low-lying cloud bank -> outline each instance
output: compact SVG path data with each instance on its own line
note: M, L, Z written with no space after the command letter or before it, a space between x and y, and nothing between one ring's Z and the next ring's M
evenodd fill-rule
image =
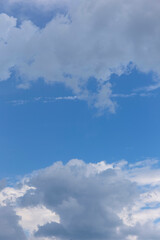
M158 0L153 1L147 0L111 0L101 0L97 1L93 0L81 0L75 1L71 0L57 1L58 0L51 1L35 0L31 1L13 0L3 2L4 9L9 15L0 13L0 81L7 80L13 72L16 75L19 87L28 88L33 82L42 77L46 83L61 83L70 88L78 98L87 100L97 108L103 110L107 108L111 112L115 112L116 105L115 98L112 98L112 86L110 82L110 76L113 74L121 75L132 71L133 66L145 73L152 72L156 74L154 78L154 84L145 88L146 92L160 87L159 79L160 69L159 41L160 37L160 31L159 27L160 17L159 13L160 9L160 5ZM25 20L21 15L21 24L17 26L16 18L14 10L15 5L23 9L32 6L36 6L35 11L54 11L53 18L42 29L29 20ZM88 88L88 80L93 77L97 80L97 87L94 92ZM13 11L15 17L11 17ZM6 9L14 9L10 11Z
M159 217L160 215L160 170L157 160L151 159L131 165L124 161L114 164L108 164L104 162L95 163L85 163L80 160L74 159L65 164L58 162L47 168L34 172L30 175L25 177L14 187L4 187L0 193L0 239L6 240L15 239L20 240L24 239L31 240L49 240L53 239L62 240L68 240L72 239L79 240L107 239L112 240L154 240L159 239L160 231Z

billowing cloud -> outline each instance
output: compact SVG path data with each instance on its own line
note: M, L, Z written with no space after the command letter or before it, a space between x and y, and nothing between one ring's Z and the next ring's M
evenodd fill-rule
M112 1L108 0L93 1L87 0L79 0L75 2L70 0L61 2L59 5L58 1L35 1L28 2L40 7L50 5L49 9L55 10L52 20L47 23L45 27L41 28L37 26L29 20L22 21L21 25L16 26L16 18L4 14L0 14L0 66L1 64L0 77L1 81L8 79L13 71L19 80L19 87L28 88L32 82L42 77L46 83L62 83L71 89L78 98L87 100L97 108L102 110L107 108L113 113L116 107L115 98L112 98L112 86L109 80L112 73L120 75L130 71L134 65L141 71L145 73L152 71L159 76L160 71L159 42L160 35L159 24L160 18L159 14L160 6L158 0L152 1L147 0L121 1L116 0ZM88 87L88 81L93 76L97 82L97 88L95 92L91 91ZM159 78L154 78L156 87L154 88L154 84L146 89L156 89L159 84L157 82ZM7 1L12 5L20 2L27 5L26 1L15 0L17 1ZM63 8L65 5L65 12Z
M23 207L33 206L42 204L60 216L60 223L52 222L40 227L35 234L36 236L45 237L54 237L62 239L107 239L105 238L114 239L122 239L121 232L118 232L117 228L123 226L122 220L117 215L121 208L131 203L137 194L135 184L116 174L114 170L110 169L97 174L93 166L87 166L84 162L76 160L71 160L65 167L60 163L55 164L50 168L41 171L29 181L29 185L33 186L37 190L29 191L21 198L21 203Z
M157 169L159 163L155 160L148 160L131 165L124 161L114 164L106 164L105 162L95 163L85 163L80 160L74 159L65 164L58 162L47 168L37 171L26 177L15 187L2 189L0 197L1 203L0 214L4 212L8 226L3 230L10 234L6 229L13 225L17 236L23 236L25 231L28 240L49 240L53 239L60 240L66 240L73 239L77 240L84 239L88 240L95 239L126 240L158 240L160 232L159 216L160 212L160 191L159 189L160 185L159 178L155 179L154 175L158 174ZM142 172L145 181L141 181L140 177ZM9 234L6 239L11 239ZM6 217L11 214L13 217ZM0 234L4 233L0 229ZM26 239L22 237L18 239Z

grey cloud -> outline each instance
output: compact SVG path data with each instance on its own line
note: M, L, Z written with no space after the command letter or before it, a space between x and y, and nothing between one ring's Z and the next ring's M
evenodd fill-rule
M45 239L70 240L72 239L77 240L98 240L96 239L105 240L158 240L160 235L159 220L160 206L159 208L160 195L159 168L157 159L149 159L130 165L125 161L115 164L108 165L103 162L95 164L89 163L74 159L65 164L58 162L47 168L34 172L29 176L23 178L21 184L26 190L22 194L18 194L13 203L12 194L16 189L7 188L2 190L3 194L0 197L2 201L5 194L3 193L8 192L8 200L2 203L12 204L13 208L8 206L0 207L0 239L7 240L13 239L11 236L11 230L15 239L26 239L22 229L18 224L18 221L28 232L28 240L33 239ZM42 208L45 216L45 221L39 221L39 215L31 217L33 213L37 211ZM12 209L17 209L17 214L22 217L22 222ZM48 211L57 217L53 218L44 211ZM35 220L34 228L29 225Z
M38 232L34 235L38 237L44 236L51 237L55 236L59 238L64 239L64 238L67 239L70 237L68 232L65 230L61 224L54 222L50 223L45 224L47 225L41 226L40 225Z
M95 239L104 239L121 240L125 238L121 231L123 227L123 223L118 214L124 206L130 206L137 197L138 195L136 185L127 180L123 177L118 175L115 170L109 169L98 174L93 173L87 174L88 169L88 165L78 160L73 162L72 161L65 165L58 163L48 168L38 172L31 178L28 184L36 188L35 190L29 191L21 198L19 200L22 207L34 206L41 204L54 211L60 216L60 223L48 223L44 226L40 226L38 230L35 234L37 236L53 237L54 236L63 240L73 239L77 240L84 239L88 240Z
M17 77L22 79L19 86L25 88L29 87L31 83L40 77L44 79L46 83L52 83L59 82L72 89L73 93L80 98L89 101L97 108L103 110L107 108L114 113L116 107L115 98L112 100L112 86L109 82L110 76L114 73L120 75L128 72L128 63L133 62L133 66L146 73L150 71L156 72L159 77L160 71L159 42L160 34L159 25L160 17L159 13L160 9L159 1L142 0L128 1L108 0L90 1L78 0L75 5L73 0L61 2L66 6L67 13L56 15L42 30L29 21L24 21L21 26L16 27L16 19L3 14L0 15L0 40L1 38L0 47L1 56L0 61L1 67L0 76L1 80L5 80L9 78L11 69L15 71ZM93 94L87 87L88 79L93 76L97 79L97 91ZM32 4L48 6L49 1L32 1ZM49 6L56 9L58 2L53 0ZM23 2L18 0L12 2Z
M19 221L19 217L15 215L17 214L15 212L11 207L7 206L3 206L5 207L0 207L0 240L14 240L12 239L19 240L25 240L27 239L24 233L22 228L20 226L18 222Z
M2 179L1 181L0 179L0 191L4 188L6 187L7 183L6 179Z

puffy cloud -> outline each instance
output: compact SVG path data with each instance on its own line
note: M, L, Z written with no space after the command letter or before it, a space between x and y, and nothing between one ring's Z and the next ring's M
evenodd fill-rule
M0 75L0 80L7 80L14 68L18 79L21 78L19 86L25 88L29 87L30 83L42 77L48 83L62 83L66 86L72 89L73 93L81 99L85 99L92 103L96 107L102 110L108 108L111 112L115 111L116 104L112 97L112 86L109 81L110 77L113 73L120 75L132 70L132 66L128 68L128 65L132 62L140 71L147 72L152 71L159 75L160 71L159 60L159 39L160 35L159 24L160 19L159 14L159 4L158 0L152 2L148 0L120 1L101 0L99 1L82 0L74 1L69 0L61 2L60 7L57 1L50 1L50 6L57 14L54 13L53 19L42 29L37 26L30 21L23 21L21 25L17 27L15 18L2 14L0 16L0 49L1 55L0 62L1 66ZM92 77L96 78L97 84L97 88L96 92L92 92L88 87L88 79ZM29 1L39 7L43 5L48 7L49 1L36 1ZM27 3L24 1L15 0L17 1L9 1L12 5L16 2ZM156 79L155 86L159 86ZM65 11L62 9L65 5Z
M0 201L1 205L0 210L0 226L4 222L3 213L7 219L3 232L0 229L0 234L6 233L10 234L10 229L13 227L17 236L23 236L25 231L29 240L49 240L53 239L60 240L66 240L73 239L77 240L84 239L88 240L95 239L126 240L155 240L159 239L160 229L159 219L160 207L160 183L158 178L153 180L152 176L156 175L159 168L157 160L151 159L133 164L129 164L124 160L118 163L108 164L104 162L94 163L85 163L80 160L74 159L65 164L58 162L47 168L37 171L26 177L15 187L9 188L7 187L1 190ZM143 177L148 181L141 181L140 177L143 171ZM11 239L8 234L6 239ZM27 239L24 237L20 237L19 239ZM5 230L10 227L9 231Z
M60 217L60 223L50 222L38 228L40 229L36 232L36 236L54 237L62 239L107 239L105 238L114 239L122 239L121 233L117 229L123 225L122 220L117 215L121 208L131 203L137 194L135 184L117 175L114 170L110 169L98 173L98 169L95 173L94 166L88 166L84 163L75 159L64 166L60 163L55 164L51 167L41 171L30 179L29 185L34 186L35 190L28 191L21 199L21 206L26 207L41 204L45 205L48 208L57 213Z
M103 162L95 164L86 164L82 161L74 159L64 165L59 162L48 168L36 172L26 183L34 188L26 192L23 196L19 198L19 203L21 208L37 207L41 204L51 211L56 213L59 217L61 221L49 221L45 224L41 225L36 229L35 237L46 237L50 238L54 237L61 240L76 239L110 239L114 240L119 239L136 239L140 240L147 239L158 239L160 230L158 225L153 222L158 219L159 208L158 204L159 200L159 181L157 181L157 188L152 189L152 179L149 177L147 182L141 184L138 177L136 179L137 183L142 186L142 192L138 190L138 186L135 182L132 172L134 168L136 175L141 175L140 169L148 168L146 175L150 172L153 176L156 170L151 165L158 163L154 160L148 160L140 163L134 166L130 166L124 161L117 164L107 164ZM148 234L145 233L146 225L148 228ZM146 190L145 187L150 183L150 187Z

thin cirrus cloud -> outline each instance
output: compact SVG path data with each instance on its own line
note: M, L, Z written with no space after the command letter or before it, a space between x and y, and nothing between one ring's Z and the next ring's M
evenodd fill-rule
M53 103L57 101L73 101L78 100L78 97L76 96L64 96L60 97L35 97L31 99L31 98L27 100L28 99L16 99L8 101L6 102L13 105L14 106L18 106L30 103L45 103L43 104L49 103Z
M107 109L111 112L115 112L116 106L115 98L112 98L112 85L109 80L112 74L122 75L129 71L132 71L132 67L134 66L144 73L152 72L158 76L160 72L159 41L160 35L159 24L160 18L159 14L160 6L157 0L153 2L148 0L134 1L120 1L116 0L112 1L106 1L102 0L98 1L89 1L80 0L76 3L70 0L61 2L61 4L57 1L34 1L24 2L24 7L28 4L36 5L37 7L46 6L43 11L48 11L48 9L62 9L65 5L65 12L59 10L47 24L42 28L38 27L32 22L28 20L22 21L21 25L17 27L16 18L5 14L0 14L0 50L1 54L0 61L1 66L0 75L1 81L7 80L13 71L20 81L18 87L29 88L31 84L39 78L43 78L46 83L61 83L72 90L75 95L90 102L97 108L101 110ZM97 82L97 89L94 93L87 87L88 81L93 76ZM7 1L6 5L9 7L23 1L17 0L15 1ZM154 90L152 84L148 89ZM157 89L160 83L156 84Z
M86 163L81 160L73 159L64 165L60 162L56 162L50 167L34 172L30 175L25 177L14 187L4 187L0 193L0 214L5 216L5 228L4 221L0 221L0 239L7 240L13 239L42 240L48 239L65 240L73 239L78 240L83 239L90 240L94 239L131 240L142 240L146 239L158 240L160 232L159 221L160 208L159 204L160 198L160 178L154 178L160 174L157 160L150 159L130 165L124 160L118 163L108 164L104 162L94 163Z

